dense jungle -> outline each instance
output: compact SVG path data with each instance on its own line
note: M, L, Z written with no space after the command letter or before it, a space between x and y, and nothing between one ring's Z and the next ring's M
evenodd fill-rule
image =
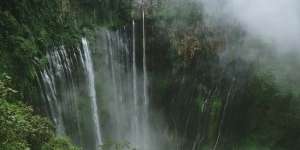
M0 150L300 150L300 54L300 3L296 0L279 0L275 2L270 0L97 0L1 0L0 5Z

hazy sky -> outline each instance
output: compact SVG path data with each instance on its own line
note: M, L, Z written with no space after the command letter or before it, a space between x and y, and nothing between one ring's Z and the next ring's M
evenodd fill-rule
M216 15L221 15L225 17L231 17L239 22L248 33L268 41L272 41L276 46L282 46L286 48L280 51L287 51L292 48L292 49L296 49L300 47L300 0L199 0L203 2L208 13Z
M237 53L242 58L248 61L259 62L258 68L264 72L272 73L275 78L276 83L285 90L295 89L300 90L300 81L299 77L300 73L299 69L300 65L300 0L197 0L204 4L207 14L211 16L206 18L217 18L221 24L225 21L233 22L238 22L244 30L248 32L248 39L243 42L243 48L239 48ZM260 41L265 41L261 43L268 43L268 50L256 46L257 42L252 43L250 39L254 39Z

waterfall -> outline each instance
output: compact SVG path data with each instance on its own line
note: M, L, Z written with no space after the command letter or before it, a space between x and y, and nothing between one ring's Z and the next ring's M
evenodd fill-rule
M148 78L146 56L146 48L145 21L138 23L134 20L132 20L132 24L116 31L110 31L106 29L102 29L98 32L99 36L98 49L97 53L101 53L105 52L105 59L107 57L106 66L101 68L94 68L99 70L97 76L102 76L104 79L97 79L106 82L102 82L104 97L108 99L103 101L107 104L108 116L109 120L103 124L108 124L107 129L104 129L106 133L102 133L108 135L111 140L117 143L128 143L132 149L133 148L144 150L152 150L154 149L159 150L158 146L153 143L160 139L153 135L157 133L152 128L149 119L149 111L148 82ZM101 66L102 62L101 61L95 66ZM136 26L141 24L142 30ZM142 37L140 41L137 37Z
M137 92L137 73L136 58L136 47L135 42L136 44L135 33L135 22L133 19L132 24L132 58L133 62L132 64L133 68L132 66L133 70L133 87L134 103L136 107L138 99Z
M98 112L98 108L97 103L95 85L95 80L93 68L93 63L91 57L90 52L87 41L85 38L82 38L82 42L84 55L85 63L84 62L84 67L86 75L88 78L88 85L89 95L92 102L91 105L92 112L96 135L96 147L97 147L103 144L102 143L100 128Z
M128 143L131 148L146 150L161 150L157 144L161 142L159 136L155 135L157 131L152 128L149 119L149 113L148 80L147 65L145 24L144 11L142 23L136 23L134 19L130 28L125 27L117 31L111 31L104 29L99 32L101 36L100 41L96 42L95 55L100 56L105 56L107 61L103 63L102 59L98 59L93 62L91 56L91 52L86 38L81 39L82 48L65 49L64 46L49 51L47 57L49 63L45 69L41 71L41 89L50 111L50 115L55 125L58 135L69 136L74 143L86 150L95 150L98 146L103 145L102 139L108 138L117 143ZM103 106L107 116L105 121L102 127L100 124L99 110L102 109L102 101L105 106ZM96 86L101 87L103 91L97 96L101 99L101 109L97 100ZM136 25L141 25L142 28L137 28ZM101 127L104 129L101 134ZM142 37L140 40L136 37ZM98 51L101 55L97 55Z
M67 136L71 138L74 143L86 150L96 150L98 146L102 145L99 116L98 113L98 108L95 85L95 78L93 68L93 64L87 40L82 37L82 48L66 48L62 46L55 48L49 50L46 55L47 63L43 70L40 71L40 79L39 84L43 99L47 105L49 116L52 120L56 128L56 133L61 136Z
M56 133L63 136L67 134L66 132L71 132L66 128L70 128L78 130L77 135L74 134L70 136L74 141L79 143L80 139L80 135L79 130L80 130L79 117L78 102L76 98L77 97L75 93L76 85L74 82L74 77L72 69L76 62L72 55L69 55L68 52L64 46L59 46L61 47L54 48L48 51L46 57L48 63L46 67L40 72L41 80L40 88L46 104L48 104L50 115L56 127ZM74 124L71 127L66 124L66 117L73 118L70 123Z
M138 109L138 101L137 84L137 72L136 55L136 43L135 26L135 22L133 19L132 24L132 60L133 60L132 64L133 72L132 70L133 76L133 91L134 109L133 124L132 128L133 126L134 136L135 134L134 138L137 138L134 140L137 140L138 126L138 113L137 115Z
M143 40L142 38L143 44L143 70L144 76L143 74L144 84L143 82L144 88L143 86L144 92L144 101L145 105L148 105L149 102L148 97L148 76L147 69L146 48L146 40L145 23L145 11L142 7L142 32ZM144 2L143 0L143 8L144 7Z
M148 111L149 104L148 91L148 73L147 66L146 43L146 39L145 22L145 14L144 5L143 3L142 12L142 40L143 58L143 97L144 101L143 105L144 113L143 120L144 126L148 126L149 125ZM144 135L147 134L147 135L149 134L148 127L147 128L143 128L143 133ZM142 136L144 137L144 146L148 144L147 143L149 139L147 139L147 136ZM143 2L144 4L144 1ZM145 150L145 147L144 148Z
M63 135L65 134L65 130L64 125L62 118L62 112L61 108L58 103L56 94L54 78L52 75L53 75L53 73L49 73L49 70L43 70L45 71L41 72L41 76L44 83L45 97L45 98L49 104L49 106L52 111L50 112L54 122L56 126L56 132L59 134Z

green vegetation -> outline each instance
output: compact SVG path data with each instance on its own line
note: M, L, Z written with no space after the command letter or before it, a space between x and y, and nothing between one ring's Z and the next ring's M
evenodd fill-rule
M215 146L217 138L221 136L218 146L218 150L300 150L300 117L299 87L293 82L298 80L298 75L291 75L295 78L288 79L284 78L284 86L279 86L272 71L259 68L257 62L248 62L236 52L249 46L259 49L268 49L267 44L255 41L251 45L238 25L234 24L222 26L207 21L199 3L184 0L175 2L159 1L162 6L149 9L146 18L148 68L151 76L150 85L153 107L163 113L171 131L186 139L183 143L184 149L211 149ZM133 13L132 0L1 0L0 5L0 149L7 150L78 150L68 139L56 137L53 126L49 120L44 117L47 112L40 97L37 80L39 71L47 64L45 54L48 50L56 46L65 45L71 52L73 47L77 47L81 36L93 34L96 28L104 26L111 29L116 29L130 24L130 20ZM127 144L108 144L103 145L102 149L133 149ZM223 58L225 49L230 49L230 57ZM194 145L194 140L200 143ZM290 61L291 65L296 63Z
M35 149L40 149L42 145L46 143L53 135L53 131L51 127L50 122L45 118L38 116L33 115L33 109L23 104L12 104L6 101L1 99L0 104L0 111L1 115L0 120L0 128L1 126L0 135L1 136L0 147L2 149L13 150L30 149L28 148Z
M71 145L69 141L62 138L55 138L54 130L49 120L43 117L47 111L43 105L45 105L41 98L38 83L39 73L47 63L45 57L46 52L54 47L64 45L66 48L71 50L79 45L79 41L83 34L94 29L98 24L105 25L110 28L116 27L126 22L130 16L131 11L130 6L131 1L107 0L109 1L87 0L27 0L6 0L0 2L0 113L0 149L9 150L41 149L46 150L72 150L77 149Z
M58 138L56 139L53 126L50 121L46 118L38 115L34 115L34 112L32 108L15 99L11 99L16 96L19 92L9 87L12 79L5 74L1 76L0 83L0 120L0 149L7 150L27 150L25 149L40 150L76 150L70 143L70 142L62 138Z
M73 1L65 0L53 0L49 1L45 0L11 0L9 1L0 1L0 74L5 73L4 72L13 78L13 87L21 92L20 95L20 99L25 99L29 100L35 105L39 104L37 93L37 85L36 80L38 71L45 62L44 60L45 52L53 47L63 45L67 48L78 47L80 37L88 30L94 30L95 26L101 24L107 24L112 28L125 23L130 16L130 0L126 1L112 0L107 1L89 0L77 0ZM91 17L92 12L96 17Z
M68 139L62 138L52 138L47 144L43 145L42 149L40 150L80 150L80 149L73 146Z
M268 45L259 41L250 41L238 24L225 24L221 26L217 22L209 20L197 2L191 1L170 1L152 15L148 25L148 43L150 62L150 70L152 70L152 82L153 96L157 109L164 111L169 126L181 137L188 138L183 143L185 149L213 149L219 135L220 139L217 144L217 150L228 150L232 149L245 150L259 150L263 149L286 150L295 150L300 148L299 141L299 97L295 91L299 91L295 73L290 79L281 80L279 85L275 76L282 70L273 70L262 68L263 64L258 61L247 61L241 53L255 49L262 50L260 57L269 59L269 68L279 68L273 64L281 64L275 61L279 58L272 57L268 50ZM294 80L294 84L286 85L290 80ZM296 66L295 62L288 66Z

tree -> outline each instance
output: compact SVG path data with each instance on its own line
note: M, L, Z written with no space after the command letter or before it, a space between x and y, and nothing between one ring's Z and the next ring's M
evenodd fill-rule
M54 136L53 129L50 122L45 118L33 114L33 109L21 103L14 104L0 98L0 138L1 136L0 143L0 149L11 150L15 150L36 149L40 149L42 145L48 142Z

